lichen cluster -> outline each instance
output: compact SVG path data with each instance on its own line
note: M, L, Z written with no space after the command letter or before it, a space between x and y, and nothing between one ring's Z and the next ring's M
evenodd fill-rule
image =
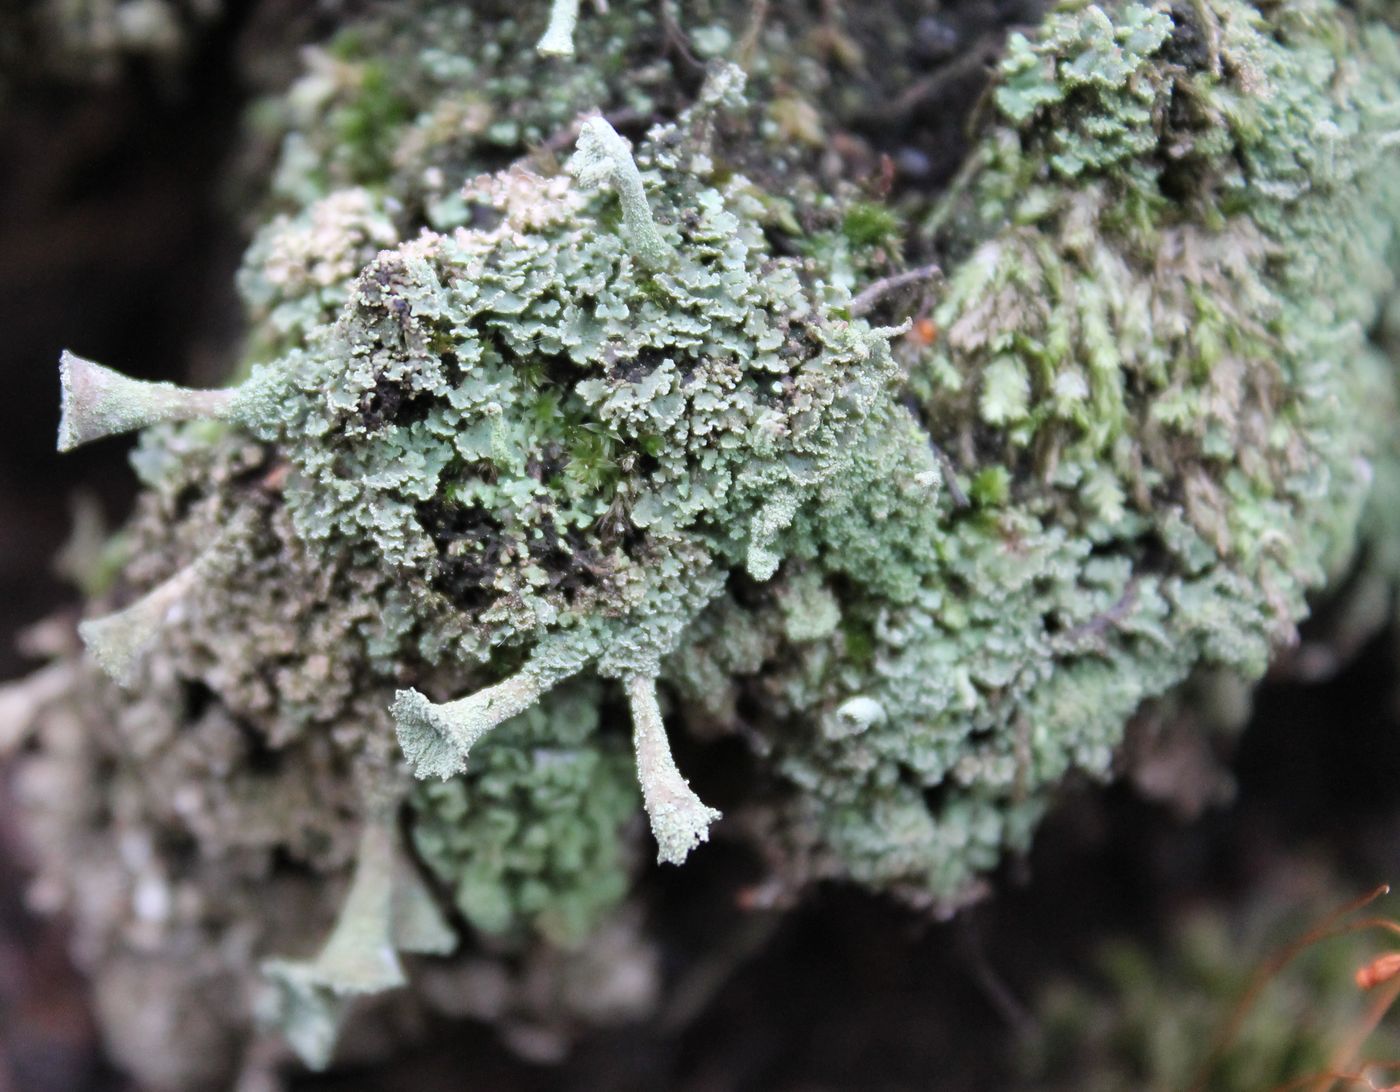
M567 684L521 716L502 726L490 745L478 750L465 777L420 782L413 795L413 846L429 869L450 889L453 903L472 926L493 937L536 933L561 946L573 949L587 942L603 915L619 904L627 893L633 864L627 828L640 806L632 760L621 740L598 732L601 697L597 683Z
M792 805L822 829L837 873L953 899L1008 848L1024 848L1051 789L1072 769L1106 776L1127 721L1141 705L1206 667L1257 677L1306 611L1306 595L1346 567L1373 478L1393 475L1395 400L1392 368L1367 338L1393 282L1396 113L1394 36L1373 26L1359 39L1372 51L1339 52L1337 16L1324 6L1290 9L1268 27L1253 9L1225 4L1197 10L1145 5L1053 11L1036 39L1012 36L994 103L997 115L954 192L931 213L929 229L959 262L931 318L938 337L927 349L906 341L907 397L959 488L921 505L903 468L865 454L773 585L766 611L723 603L704 624L705 670L676 661L697 695L732 701L721 681L752 674L764 710L792 720L769 736L778 766L804 790Z
M142 423L214 415L274 446L286 472L279 492L300 540L332 566L380 567L396 578L379 603L384 626L368 650L384 674L411 655L431 664L517 662L511 677L461 702L435 707L418 690L400 690L394 708L401 745L416 774L447 777L459 772L475 739L584 667L628 681L643 764L655 742L654 689L629 680L653 680L684 629L735 567L766 581L786 551L779 545L797 513L873 439L893 387L894 367L885 336L862 322L829 318L827 292L840 308L841 292L802 284L800 265L768 255L749 181L733 175L716 189L702 145L679 129L654 139L655 191L670 181L665 230L654 220L643 179L623 139L600 117L583 125L572 179L510 171L469 182L462 194L467 215L487 226L427 233L379 254L360 272L341 316L280 361L260 366L235 390L190 393L127 381L78 357L66 358L63 446ZM203 577L235 564L241 534L231 529L191 566L137 605L85 630L89 641L120 678L168 607ZM670 773L643 771L643 790L665 797L650 811L665 859L680 861L708 823ZM714 84L738 87L737 69L720 69Z
M1065 6L1008 45L973 154L946 195L827 183L820 133L856 117L792 43L842 40L797 4L753 22L747 5L696 5L684 40L655 5L615 3L605 15L556 3L551 23L463 5L392 5L312 56L310 73L261 118L283 147L268 209L239 274L251 326L240 383L217 392L141 383L69 354L62 446L148 425L133 460L145 487L110 614L83 623L82 636L128 697L78 667L65 667L85 708L117 710L115 738L82 741L55 711L31 767L45 777L118 774L105 794L149 847L107 880L163 893L149 958L199 950L211 969L194 987L227 1054L255 1007L314 1065L327 1062L351 1000L407 982L414 952L444 955L460 939L454 912L485 942L534 960L551 944L585 954L640 868L631 824L640 797L662 860L677 863L714 832L755 841L783 896L818 877L845 878L941 907L972 897L1007 850L1025 849L1056 788L1074 771L1105 777L1133 713L1205 669L1256 678L1320 590L1393 522L1375 501L1396 483L1394 372L1370 336L1390 291L1400 170L1400 50L1389 27L1317 2L1270 11L1213 1ZM77 890L75 843L102 844L108 819L35 801L54 901L76 904L98 964L125 960L135 934ZM748 797L721 822L677 770L666 729L742 739ZM880 276L941 260L947 283ZM297 893L259 907L254 890L271 881ZM1380 547L1367 554L1384 584L1393 570Z

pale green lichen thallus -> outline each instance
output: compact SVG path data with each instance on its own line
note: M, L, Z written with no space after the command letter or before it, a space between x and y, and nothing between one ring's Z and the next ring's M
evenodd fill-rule
M252 325L244 381L220 392L141 382L65 353L61 448L148 426L132 460L147 487L121 609L81 628L98 663L139 697L187 682L286 759L289 829L260 843L351 875L339 921L313 955L268 961L260 1010L315 1065L328 1061L348 1000L401 982L400 952L447 951L455 935L433 901L441 896L483 935L582 946L629 890L628 822L645 810L660 861L679 863L715 833L757 843L780 888L836 877L944 908L971 897L1008 850L1022 850L1067 774L1109 777L1129 719L1205 672L1253 680L1307 612L1310 596L1358 565L1386 589L1400 576L1395 375L1383 345L1400 207L1400 50L1389 9L1311 1L1264 10L1232 0L1061 5L1007 43L966 164L944 194L886 199L821 176L844 102L801 55L807 9L781 3L755 25L748 4L700 3L685 12L709 75L691 102L659 64L662 9L621 0L580 20L577 2L558 0L533 23L503 20L506 51L471 10L436 5L313 58L294 95L274 189L282 209L258 230L239 278ZM755 797L714 809L703 741L741 739ZM233 762L215 778L184 742L181 774L222 802L247 772ZM944 284L884 295L901 272L937 259ZM749 73L713 58L741 48Z

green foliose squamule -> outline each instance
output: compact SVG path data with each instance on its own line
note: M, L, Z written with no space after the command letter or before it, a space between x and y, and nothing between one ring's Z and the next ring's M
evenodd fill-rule
M952 900L1010 848L1024 848L1052 789L1073 769L1105 777L1133 711L1204 667L1257 677L1306 611L1306 597L1349 564L1372 479L1394 476L1394 371L1367 335L1394 283L1397 114L1395 36L1379 25L1357 29L1324 4L1292 8L1268 22L1251 8L1221 3L1197 9L1132 4L1055 10L1034 39L1013 36L993 103L997 115L952 194L929 216L928 231L958 261L931 319L932 346L906 341L897 351L909 377L905 398L960 487L919 505L915 477L871 447L811 517L799 518L793 550L763 611L723 601L702 624L708 663L677 655L674 670L720 711L743 686L782 726L765 730L776 764L802 788L792 807L823 834L831 872Z

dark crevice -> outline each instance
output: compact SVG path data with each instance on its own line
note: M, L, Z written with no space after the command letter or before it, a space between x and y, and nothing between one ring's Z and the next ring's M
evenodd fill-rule
M483 611L498 595L491 585L500 567L505 544L504 526L495 515L479 505L463 505L444 500L434 499L415 506L420 525L433 541L438 551L438 563L432 578L432 586L466 613Z

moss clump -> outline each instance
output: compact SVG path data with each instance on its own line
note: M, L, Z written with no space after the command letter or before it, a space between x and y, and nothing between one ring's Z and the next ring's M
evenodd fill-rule
M850 243L859 247L886 246L899 249L904 233L904 227L898 215L885 205L862 202L853 204L846 212L842 222L842 232Z

